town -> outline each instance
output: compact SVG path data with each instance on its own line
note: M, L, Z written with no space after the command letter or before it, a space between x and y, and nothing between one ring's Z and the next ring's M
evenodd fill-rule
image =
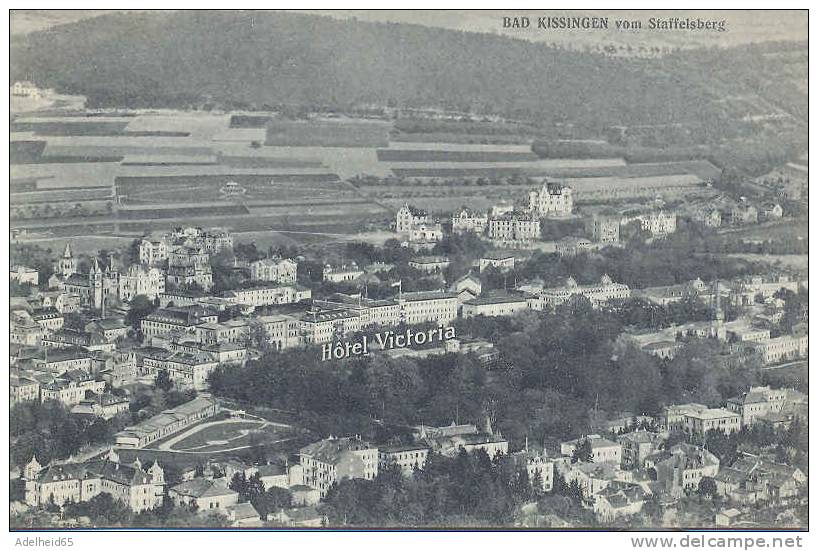
M248 539L268 530L421 530L585 532L716 530L804 530L808 528L809 420L808 124L806 11L668 13L664 21L719 23L690 34L677 25L649 34L635 12L547 12L392 11L120 10L12 10L10 50L9 258L10 524L12 530L205 530ZM554 32L525 34L525 24L503 26L503 20L546 21ZM591 24L609 19L632 25L627 33Z
M464 207L443 220L408 204L396 211L392 238L381 246L347 243L342 263L289 251L259 251L253 243L238 243L227 229L182 227L135 240L128 248L75 256L70 242L52 259L30 245L17 250L40 263L12 265L11 354L12 455L17 464L20 514L53 514L61 525L87 522L118 508L150 525L150 512L174 509L180 523L208 522L219 526L326 526L338 521L343 493L361 491L351 482L419 478L476 459L469 470L500 464L514 483L513 508L483 521L528 526L618 525L638 517L670 527L712 522L719 526L754 526L764 514L791 523L805 506L807 395L777 379L762 385L763 374L805 365L808 354L805 279L781 269L761 272L725 265L722 278L634 288L607 275L581 284L571 275L560 284L536 276L542 262L579 266L581 261L640 248L667 248L679 229L708 228L719 215L741 225L751 204L676 211L659 206L639 211L576 214L572 188L547 180L519 200L510 199L484 213ZM259 385L278 385L268 361L292 371L301 360L316 366L306 377L363 367L343 365L365 351L366 361L383 362L387 377L408 377L414 361L433 371L444 358L491 380L533 376L508 352L508 339L538 331L553 332L566 316L617 319L623 330L611 343L624 360L647 365L664 378L696 376L669 371L686 369L725 370L724 381L706 372L677 395L690 401L665 403L648 394L631 403L640 409L593 409L578 416L588 422L549 431L526 424L507 430L495 397L460 409L441 405L427 417L388 414L386 400L406 400L399 385L352 435L338 422L310 425L306 411L278 397L268 400ZM70 423L75 440L56 446L28 423L43 416L49 422ZM573 232L548 245L541 237L541 226L568 221ZM563 498L562 515L542 504ZM764 210L766 218L780 219L781 207ZM387 346L380 331L404 342Z

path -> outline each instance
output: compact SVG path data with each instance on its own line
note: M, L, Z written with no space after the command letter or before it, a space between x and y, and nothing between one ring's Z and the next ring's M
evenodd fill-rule
M159 445L156 449L163 451L180 451L171 449L173 445L180 441L185 439L200 431L215 425L234 423L246 423L249 421L245 418L233 418L223 420L206 422L174 436L168 440ZM289 425L257 419L259 428L264 428L268 426L273 426L283 428L293 428Z

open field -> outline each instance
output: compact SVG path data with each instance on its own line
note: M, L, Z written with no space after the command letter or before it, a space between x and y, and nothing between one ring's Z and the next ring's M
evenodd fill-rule
M762 240L791 239L794 237L798 239L808 239L809 235L808 223L806 219L784 219L767 223L735 228L731 227L723 228L718 231L721 233L728 234L732 237L737 237L748 240Z
M123 462L132 462L138 457L143 465L150 465L152 461L157 461L162 465L172 465L178 468L189 468L204 463L208 460L217 461L240 457L248 452L248 447L239 450L219 451L209 451L205 453L185 452L151 449L116 449L117 453ZM315 438L298 434L286 438L278 442L271 442L260 446L269 457L280 456L282 459L298 452L301 447L315 440Z
M394 162L506 162L534 161L539 158L532 152L514 151L459 151L426 149L428 150L412 149L377 149L377 156L379 161Z
M401 141L397 142L393 141L390 145L390 149L405 150L422 150L445 151L478 151L509 152L528 153L532 152L530 144L479 144L463 143L440 141L442 142L421 142Z
M170 438L159 444L150 447L156 449L179 452L200 453L232 451L237 451L253 445L258 445L280 441L292 436L290 426L275 424L261 420L239 419L226 419L203 423Z
M265 145L290 146L359 147L372 147L388 145L388 133L391 127L390 123L367 121L291 121L275 119L267 123Z
M702 161L629 165L622 158L576 159L539 159L531 151L530 136L521 141L515 138L518 126L492 136L491 143L481 143L480 126L470 125L458 135L459 125L446 125L432 132L395 132L391 121L340 118L294 121L263 113L218 113L141 110L105 113L52 111L13 119L14 137L10 187L12 205L58 209L63 204L85 203L94 208L84 217L59 216L41 220L31 218L26 210L13 226L40 231L42 240L114 231L124 235L166 227L168 223L217 224L238 231L282 231L274 239L304 242L350 235L388 223L392 211L407 201L439 213L466 205L484 210L500 200L524 196L530 185L508 185L502 181L474 183L477 178L504 178L514 175L563 179L577 191L577 203L610 201L620 186L645 186L650 194L661 194L662 188L692 186L712 175L716 168ZM354 187L342 181L358 175L406 177L409 181ZM239 183L238 193L227 193L227 182ZM115 203L111 213L105 212L107 202Z
M749 261L758 262L764 262L768 264L786 269L792 269L807 273L809 266L809 262L808 255L791 254L787 255L755 254L739 253L723 254L723 256L731 258L737 258Z

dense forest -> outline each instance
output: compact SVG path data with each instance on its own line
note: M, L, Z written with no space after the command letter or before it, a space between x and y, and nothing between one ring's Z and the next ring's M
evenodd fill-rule
M604 129L612 125L695 124L696 132L707 136L721 128L717 123L743 115L734 103L723 101L729 95L752 95L753 107L769 108L768 102L799 118L806 111L806 96L793 82L792 73L798 61L767 55L770 45L678 53L659 60L612 58L487 34L452 31L415 25L371 23L289 13L188 11L171 13L110 14L14 38L11 53L11 80L27 79L59 91L87 95L91 105L187 107L209 101L223 107L268 108L294 104L345 108L364 105L435 106L479 113L500 113L512 118ZM779 44L773 47L796 53L795 45ZM725 76L716 80L712 68Z

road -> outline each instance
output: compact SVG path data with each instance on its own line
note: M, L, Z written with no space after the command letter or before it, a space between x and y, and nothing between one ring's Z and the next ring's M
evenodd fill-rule
M763 370L774 370L791 367L803 365L808 366L808 359L801 359L779 364L768 366L760 368Z

